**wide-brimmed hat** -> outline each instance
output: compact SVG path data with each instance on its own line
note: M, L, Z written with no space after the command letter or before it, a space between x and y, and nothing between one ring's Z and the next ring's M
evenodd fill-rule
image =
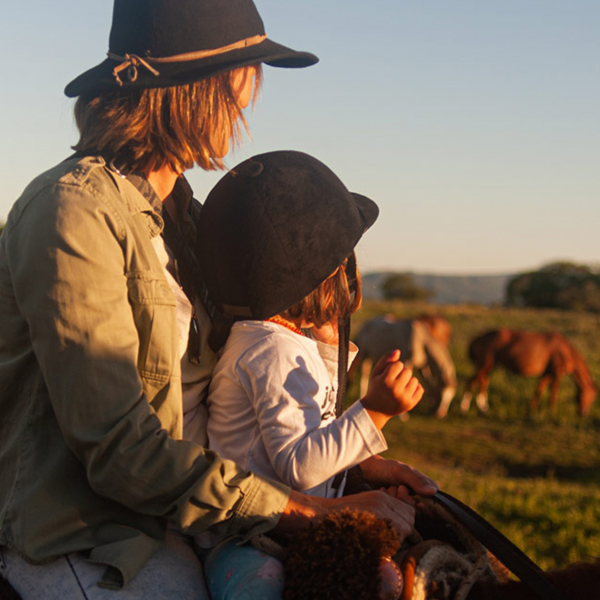
M209 296L223 316L232 319L267 319L291 307L313 291L350 255L363 234L376 220L379 210L373 201L359 194L351 193L337 176L319 160L302 152L290 151L276 151L255 156L243 162L224 176L211 191L200 214L196 253Z
M309 52L299 52L270 40L266 35L262 20L252 0L115 0L107 59L79 76L66 86L65 94L70 97L93 91L106 89L164 87L186 84L203 79L237 68L260 63L278 67L295 68L310 66L319 60Z

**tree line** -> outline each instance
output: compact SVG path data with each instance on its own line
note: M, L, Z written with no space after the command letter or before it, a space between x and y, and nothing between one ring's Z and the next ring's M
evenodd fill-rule
M555 262L545 266L538 270L520 274L509 280L506 290L506 305L511 306L525 306L537 308L551 308L600 313L600 267L596 267L568 262Z
M508 281L505 292L505 305L539 308L549 308L600 313L600 267L562 261L548 264L537 270L517 274ZM426 301L432 298L432 291L418 285L411 273L397 273L388 276L381 284L381 292L386 300L398 299L408 301Z

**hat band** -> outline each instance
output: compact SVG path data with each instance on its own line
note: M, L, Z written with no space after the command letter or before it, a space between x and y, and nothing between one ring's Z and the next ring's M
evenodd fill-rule
M143 67L156 77L161 73L151 65L156 64L191 61L223 54L234 50L259 44L267 39L267 35L256 35L219 48L186 53L165 57L146 57L142 58L135 54L131 54L127 53L122 56L116 54L109 51L106 56L111 59L120 61L122 62L113 69L113 74L117 83L121 86L123 85L120 75L124 70L130 83L136 81L138 76L138 68Z

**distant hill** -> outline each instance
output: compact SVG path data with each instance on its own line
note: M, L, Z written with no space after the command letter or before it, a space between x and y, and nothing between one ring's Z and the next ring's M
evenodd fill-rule
M498 305L504 302L506 284L515 274L480 276L452 276L411 273L417 285L431 290L434 294L430 302L436 304L454 304L471 303L485 305ZM394 272L374 272L362 275L363 293L365 299L377 300L382 298L380 286L385 279Z

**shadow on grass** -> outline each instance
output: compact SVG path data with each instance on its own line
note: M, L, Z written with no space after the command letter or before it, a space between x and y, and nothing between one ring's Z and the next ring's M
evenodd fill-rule
M553 479L565 482L576 483L586 485L591 485L600 488L600 464L596 464L592 466L563 466L547 463L538 463L533 465L507 461L502 463L503 469L508 477L517 479L528 478L538 478Z

